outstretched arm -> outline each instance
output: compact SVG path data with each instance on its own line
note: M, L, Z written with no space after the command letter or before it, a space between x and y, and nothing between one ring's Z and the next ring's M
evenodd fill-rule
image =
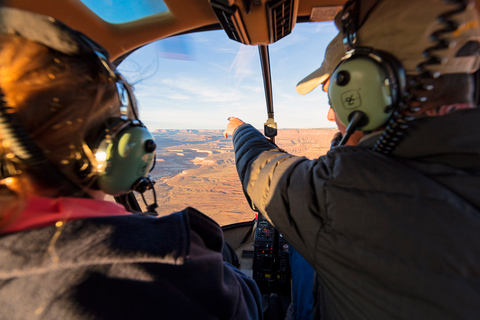
M317 189L323 185L330 175L330 165L325 165L324 160L309 160L305 158L292 155L282 150L255 128L243 122L237 122L238 118L230 119L231 126L227 127L227 135L233 133L233 140L236 165L246 198L252 208L258 211L277 227L291 244L306 257L309 256L309 262L313 263L313 255L316 235L323 224L325 215L323 193L317 194Z

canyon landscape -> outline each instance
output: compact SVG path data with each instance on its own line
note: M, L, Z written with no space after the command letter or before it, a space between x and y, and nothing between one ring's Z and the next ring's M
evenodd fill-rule
M246 200L236 171L234 154L231 138L225 139L222 130L155 130L153 134L157 145L156 164L154 170L150 173L156 182L155 187L158 204L157 212L162 216L183 209L188 206L196 208L222 225L245 221L253 220L256 214L251 210ZM335 129L286 129L279 130L275 142L281 148L292 154L304 156L310 159L316 158L324 154L328 151L332 137L336 131ZM145 198L149 204L153 198L152 192L146 192ZM141 197L137 199L142 203Z

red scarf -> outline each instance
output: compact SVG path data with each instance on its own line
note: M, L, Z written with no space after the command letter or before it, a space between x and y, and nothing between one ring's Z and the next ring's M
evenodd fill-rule
M131 214L121 205L110 201L106 201L82 198L71 198L67 197L59 198L30 197L25 208L13 223L1 232L7 233L30 229L38 228L56 224L57 222L61 222L79 219L95 217L114 216Z

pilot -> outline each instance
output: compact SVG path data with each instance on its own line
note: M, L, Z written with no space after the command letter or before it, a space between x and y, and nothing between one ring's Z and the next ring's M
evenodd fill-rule
M327 319L477 319L480 312L480 255L477 248L480 238L480 201L478 195L480 184L480 112L473 98L474 84L472 73L478 70L480 33L478 13L473 1L353 0L347 2L340 16L346 54L331 76L328 90L329 100L339 119L347 128L340 145L318 159L311 160L286 153L250 125L232 116L224 133L233 137L238 174L249 204L268 218L292 245L312 266L318 276L315 286L320 294L314 313L316 318ZM356 146L346 146L354 131L362 131L365 135Z
M262 319L261 296L255 283L222 259L223 236L220 227L211 219L192 208L159 218L148 214L132 214L122 205L102 199L107 194L118 196L135 189L141 191L152 187L147 174L155 159L155 144L152 136L138 119L135 101L130 87L109 62L106 50L89 38L52 18L0 6L0 154L1 158L0 213L0 319Z

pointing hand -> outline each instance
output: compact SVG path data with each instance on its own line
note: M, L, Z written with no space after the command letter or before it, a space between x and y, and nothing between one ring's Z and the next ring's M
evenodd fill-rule
M229 120L229 122L224 132L225 139L226 137L227 139L229 134L230 135L232 136L237 127L246 123L235 117L230 117L226 120Z

